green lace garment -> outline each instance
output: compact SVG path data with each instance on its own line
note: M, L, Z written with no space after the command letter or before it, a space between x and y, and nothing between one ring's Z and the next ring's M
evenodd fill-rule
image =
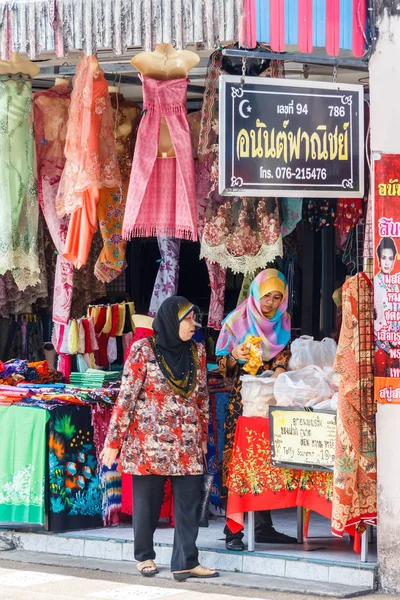
M39 213L36 170L35 145L33 125L32 96L32 86L30 77L21 74L10 76L0 76L0 242L0 276L10 270L19 290L23 290L28 286L36 285L40 280L38 252L38 217Z

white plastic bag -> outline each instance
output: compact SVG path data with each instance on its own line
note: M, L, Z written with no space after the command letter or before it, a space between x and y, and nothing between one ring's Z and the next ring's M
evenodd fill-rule
M242 388L241 392L243 408L243 416L250 417L268 417L269 413L269 405L275 405L274 390L275 383L278 379L272 378L272 371L266 371L258 376L244 375L240 377L242 384Z
M333 367L337 349L337 344L332 338L325 338L321 341L315 341L313 337L309 336L301 336L301 337L293 341L291 345L291 357L289 363L289 370L293 371L301 369L311 365L315 365L322 368L327 367Z
M280 374L276 380L274 391L275 398L278 406L311 406L325 398L329 398L332 393L324 373L322 369L315 365L311 365L297 371L292 371Z

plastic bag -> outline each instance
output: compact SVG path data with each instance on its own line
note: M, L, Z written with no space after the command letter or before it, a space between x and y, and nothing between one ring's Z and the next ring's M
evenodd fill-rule
M275 398L278 406L312 406L323 399L328 398L332 395L331 389L322 369L315 365L311 365L297 371L292 371L280 374L276 380L274 391Z
M291 357L289 363L289 370L293 371L301 369L311 365L315 365L321 368L328 367L333 367L336 355L337 345L333 339L329 338L325 338L321 341L315 341L313 337L309 336L301 336L301 337L293 341L291 345Z
M242 390L241 390L243 410L243 416L250 417L269 417L269 405L275 405L274 388L277 379L271 377L273 371L266 371L259 376L244 375L240 377L242 384Z
M319 402L313 406L313 411L320 410L328 410L337 411L338 398L338 394L336 393L329 399L325 399L320 402Z

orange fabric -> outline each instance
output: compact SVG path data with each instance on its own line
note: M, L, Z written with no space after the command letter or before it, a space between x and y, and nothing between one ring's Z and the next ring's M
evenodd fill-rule
M94 234L97 226L97 207L100 195L100 191L97 187L93 187L86 190L83 194L83 206L79 208L72 214L69 225L63 256L66 260L70 261L78 270L86 264L88 258Z

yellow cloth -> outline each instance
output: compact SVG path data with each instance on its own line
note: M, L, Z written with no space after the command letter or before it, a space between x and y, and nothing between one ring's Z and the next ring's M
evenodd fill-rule
M126 305L127 304L123 303L118 305L118 322L116 330L116 336L122 336L124 328L125 322L126 309Z
M108 334L111 332L112 326L112 306L108 304L107 308L106 317L106 321L104 326L101 333Z
M72 320L70 324L69 334L68 339L69 354L76 354L78 353L79 345L79 328L78 324L76 320Z
M260 285L260 299L267 294L274 291L279 292L284 296L286 292L286 289L284 281L278 277L269 277L265 282Z

